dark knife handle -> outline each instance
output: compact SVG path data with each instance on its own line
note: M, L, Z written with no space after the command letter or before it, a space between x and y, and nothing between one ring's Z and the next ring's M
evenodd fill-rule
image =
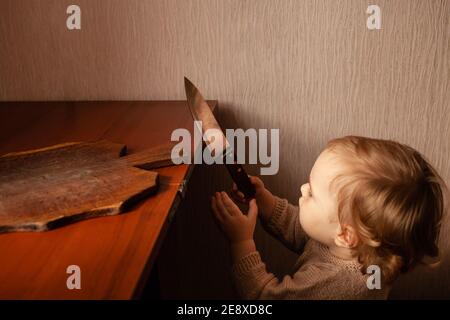
M243 193L246 199L251 199L255 197L256 190L255 189L242 165L237 163L235 158L232 164L226 163L226 154L224 157L224 162L229 173L236 184L238 189Z

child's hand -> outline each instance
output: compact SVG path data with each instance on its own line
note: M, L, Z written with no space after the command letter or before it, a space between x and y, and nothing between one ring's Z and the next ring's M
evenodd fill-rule
M258 199L264 191L265 189L263 181L259 178L255 176L252 176L248 175L250 181L255 188L255 198ZM232 188L232 194L233 198L242 203L248 203L249 201L242 192L238 190L237 186L234 182Z
M259 212L264 220L269 220L274 208L275 204L275 199L273 195L264 185L263 181L259 178L255 176L250 176L249 174L249 178L251 182L255 187L256 192L255 194L255 198L257 205L260 209ZM248 203L249 200L245 198L244 194L239 191L235 183L233 183L232 192L233 198L242 203Z
M247 215L244 215L234 202L229 197L225 192L216 192L216 194L212 197L211 204L214 215L222 230L232 244L238 243L250 240L253 240L253 235L255 228L258 211L258 208L254 199L249 202L249 210Z

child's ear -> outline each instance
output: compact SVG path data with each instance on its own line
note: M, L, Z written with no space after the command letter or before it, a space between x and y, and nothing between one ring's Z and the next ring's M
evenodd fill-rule
M359 239L355 230L351 225L340 225L338 233L334 240L335 244L339 247L350 248L350 249L354 248L358 245L359 241Z

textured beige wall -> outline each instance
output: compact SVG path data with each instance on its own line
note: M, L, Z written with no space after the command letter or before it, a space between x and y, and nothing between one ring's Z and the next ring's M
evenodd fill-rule
M449 110L450 88L450 1L440 0L352 1L224 0L220 1L164 0L157 1L87 0L66 1L46 0L0 0L0 100L35 100L184 99L183 76L187 75L201 88L207 98L220 100L223 125L231 127L281 128L281 166L279 174L265 179L266 184L276 193L296 202L300 185L305 179L315 159L329 138L349 134L396 139L409 144L425 154L450 183ZM421 270L401 280L393 293L393 297L450 297L450 265L448 256L449 230L447 219L442 241L447 247L442 268L431 274ZM284 261L295 258L259 231L258 244L272 269L281 273L287 271ZM82 31L68 31L65 26L66 7L73 2L81 6L82 13ZM378 4L382 10L382 31L369 31L366 27L366 9L369 4Z

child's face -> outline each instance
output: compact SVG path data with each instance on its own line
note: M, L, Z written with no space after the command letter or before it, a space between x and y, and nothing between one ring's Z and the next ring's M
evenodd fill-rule
M331 153L330 151L324 150L317 159L310 173L310 181L301 186L301 197L299 198L300 216L300 222L305 232L312 238L326 245L332 245L336 236L340 231L337 213L337 198L336 193L330 190L330 184L333 178L341 171L342 167L337 161L336 155Z

